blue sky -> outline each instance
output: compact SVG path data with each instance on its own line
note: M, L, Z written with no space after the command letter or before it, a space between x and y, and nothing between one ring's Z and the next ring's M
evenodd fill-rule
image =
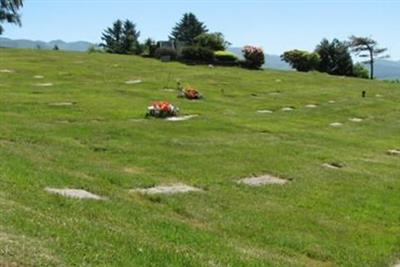
M261 45L268 54L278 54L294 48L312 50L323 37L345 39L352 34L364 36L370 36L378 40L381 46L388 47L391 59L400 60L400 0L380 0L373 1L363 0L282 0L252 0L248 1L240 0L177 0L173 1L163 0L25 0L25 5L22 11L23 28L7 25L3 37L16 38L23 38L48 41L58 39L69 41L83 40L93 42L99 42L102 30L111 25L113 21L119 18L133 20L141 32L141 39L149 37L159 40L167 39L171 29L180 18L184 12L193 12L207 25L210 30L225 33L226 39L236 46L242 46L246 44Z

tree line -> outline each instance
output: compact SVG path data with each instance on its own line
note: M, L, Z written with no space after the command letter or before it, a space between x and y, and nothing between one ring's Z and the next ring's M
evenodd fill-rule
M374 64L376 59L388 57L386 55L382 55L388 50L385 48L379 48L376 41L368 37L361 37L351 36L348 41L339 41L338 39L334 39L331 41L324 39L318 44L313 52L310 52L302 50L295 50L287 51L281 55L281 59L289 64L298 71L306 72L315 70L333 75L349 76L353 77L374 79ZM355 55L364 58L369 58L362 63L369 64L370 70L366 69L363 64L359 63L354 64L352 59L351 52L355 53Z
M352 36L346 41L332 40L324 39L318 44L313 52L294 49L296 50L287 51L281 55L281 59L289 64L295 69L302 72L313 71L318 71L334 75L348 76L374 79L374 64L377 59L387 57L382 55L387 49L378 47L378 43L374 40L368 37L360 37ZM236 56L228 52L222 54L221 51L225 51L230 44L224 37L222 33L210 33L208 29L204 23L199 21L193 13L185 13L182 18L173 28L169 36L169 40L175 43L183 44L180 59L192 61L198 61L211 63L214 62L216 57L224 62L239 62ZM108 53L129 54L139 54L159 58L167 56L172 59L176 59L178 55L176 49L158 47L155 41L151 39L146 39L142 45L138 40L140 32L136 30L136 25L128 20L124 22L118 20L113 26L105 30L102 37L103 42L101 45ZM265 62L264 53L256 49L248 48L243 50L243 54L247 61L239 63L240 65L252 68L260 68ZM352 53L362 58L369 58L361 63L353 63ZM365 67L364 63L369 65L369 70ZM248 55L251 50L254 54Z
M176 60L193 63L207 63L229 65L240 65L244 67L257 69L261 67L265 61L263 50L255 47L247 46L243 49L243 55L246 60L240 61L234 54L227 51L226 50L230 44L221 32L209 32L207 26L202 22L192 13L185 13L172 29L167 44L162 45L150 38L146 39L143 43L139 42L140 33L133 22L129 20L122 21L118 20L110 27L106 28L103 32L101 38L103 42L99 45L108 53L123 54L132 54L163 59Z
M156 43L153 39L149 38L142 43L139 42L140 32L136 29L136 25L132 21L128 20L123 21L117 20L112 26L104 30L101 39L103 42L99 45L104 48L106 52L120 54L141 54L145 52L149 54L153 54ZM168 40L176 42L181 42L188 46L194 46L200 44L205 47L211 48L215 50L224 50L229 43L225 41L224 36L220 33L208 33L209 31L203 22L200 22L194 14L190 13L186 13L181 20L172 30Z

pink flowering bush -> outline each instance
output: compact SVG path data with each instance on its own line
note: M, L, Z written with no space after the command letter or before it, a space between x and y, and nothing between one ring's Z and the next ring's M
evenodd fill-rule
M264 63L265 63L265 59L263 49L258 47L248 45L244 47L242 51L245 59L245 66L249 68L253 68L257 69L261 68Z

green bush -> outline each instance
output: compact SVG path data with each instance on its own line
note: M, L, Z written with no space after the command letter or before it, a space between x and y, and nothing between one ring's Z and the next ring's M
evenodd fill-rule
M369 71L363 64L359 63L358 63L354 65L353 70L353 75L358 78L367 79L369 79Z
M310 53L306 51L295 49L297 50L286 51L281 57L282 60L290 64L292 68L296 69L298 71L305 72L312 71L317 69L320 63L320 57L318 53Z
M183 48L182 53L182 58L186 60L194 61L209 62L213 62L214 60L214 51L208 48L194 46L190 46L188 47Z
M88 49L87 52L90 53L101 53L105 51L99 47L95 45L91 45Z
M163 57L167 57L169 56L171 60L173 60L177 58L177 54L176 50L175 50L171 48L167 48L163 47L165 48L157 48L154 53L155 58L161 59Z
M145 40L145 41L142 45L143 51L142 56L149 57L155 57L155 53L157 49L158 48L156 43L153 39L149 38Z
M225 62L235 62L239 59L237 57L234 53L227 51L218 51L214 52L215 59L218 61Z
M194 39L195 45L201 47L208 48L214 51L223 50L224 50L229 46L229 42L225 41L224 37L222 33L203 33L198 36Z

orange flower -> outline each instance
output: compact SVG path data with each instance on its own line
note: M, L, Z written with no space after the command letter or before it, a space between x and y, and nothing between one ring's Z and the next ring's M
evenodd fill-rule
M193 99L198 98L200 94L199 93L197 90L190 86L188 86L184 91L185 96L189 99Z

